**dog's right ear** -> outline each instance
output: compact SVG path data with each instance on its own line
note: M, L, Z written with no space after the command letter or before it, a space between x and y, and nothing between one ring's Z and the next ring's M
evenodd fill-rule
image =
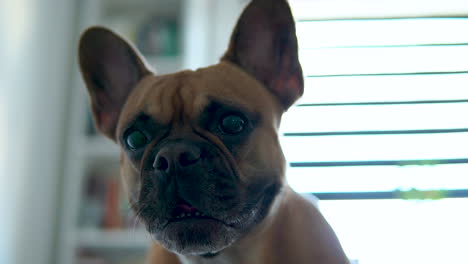
M122 107L131 91L144 76L152 72L145 66L145 62L135 49L133 49L129 43L115 33L103 27L93 27L86 30L81 37L79 44L79 60L82 76L86 84L91 100L91 105L96 126L102 133L112 139L115 139L115 131Z

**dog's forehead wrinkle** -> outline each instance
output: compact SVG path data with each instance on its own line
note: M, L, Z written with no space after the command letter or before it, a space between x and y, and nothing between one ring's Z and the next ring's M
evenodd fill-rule
M175 121L179 122L185 119L192 120L198 117L204 112L211 101L215 100L224 105L243 112L254 113L258 113L263 116L272 116L266 119L271 119L275 123L277 112L275 105L272 105L272 100L268 100L272 96L263 86L240 70L226 63L221 64L199 69L195 71L186 71L157 77L146 97L146 107L153 116L168 124ZM252 108L253 102L261 102L262 108ZM243 81L239 81L238 75L249 78L239 78Z
M144 87L140 97L143 102L141 107L143 111L147 113L154 119L163 124L168 124L172 119L174 114L173 103L173 98L177 90L177 84L176 79L170 77L173 75L164 75L162 76L153 76L152 82Z
M236 112L239 112L244 114L253 119L252 121L257 121L259 118L260 113L259 109L248 107L246 104L232 100L225 100L225 99L212 96L208 96L208 102L204 109L205 112L209 113L213 113L221 109L224 109Z
M193 71L184 71L179 73L155 77L151 85L147 86L142 100L145 100L144 107L145 111L162 123L169 125L174 122L181 123L185 120L189 120L194 118L205 101L203 89L199 79Z

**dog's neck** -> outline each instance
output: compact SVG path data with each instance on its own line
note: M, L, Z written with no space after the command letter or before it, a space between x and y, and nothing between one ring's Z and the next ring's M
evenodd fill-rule
M251 263L264 263L259 260L272 257L274 256L265 256L265 252L272 252L268 250L274 241L281 241L281 236L278 232L278 225L284 225L286 219L281 216L285 215L287 208L287 202L291 195L291 189L287 185L277 196L270 209L269 213L258 228L252 231L249 236L237 242L233 245L212 256L185 256L179 255L178 257L183 264L228 264Z

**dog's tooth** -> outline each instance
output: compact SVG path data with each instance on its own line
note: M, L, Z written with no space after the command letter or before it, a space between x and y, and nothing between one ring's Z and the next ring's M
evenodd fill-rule
M188 212L187 217L191 217L191 213L189 213Z
M183 213L182 212L181 217L185 217L185 213Z
M201 214L199 212L195 212L195 215L198 216Z

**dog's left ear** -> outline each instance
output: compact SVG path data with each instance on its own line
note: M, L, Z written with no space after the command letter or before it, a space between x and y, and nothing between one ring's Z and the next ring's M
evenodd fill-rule
M285 110L289 108L303 93L303 78L302 69L298 59L298 47L295 29L295 23L289 5L286 0L253 0L243 12L232 35L228 50L223 57L222 60L231 62L238 65L266 86L281 102Z

